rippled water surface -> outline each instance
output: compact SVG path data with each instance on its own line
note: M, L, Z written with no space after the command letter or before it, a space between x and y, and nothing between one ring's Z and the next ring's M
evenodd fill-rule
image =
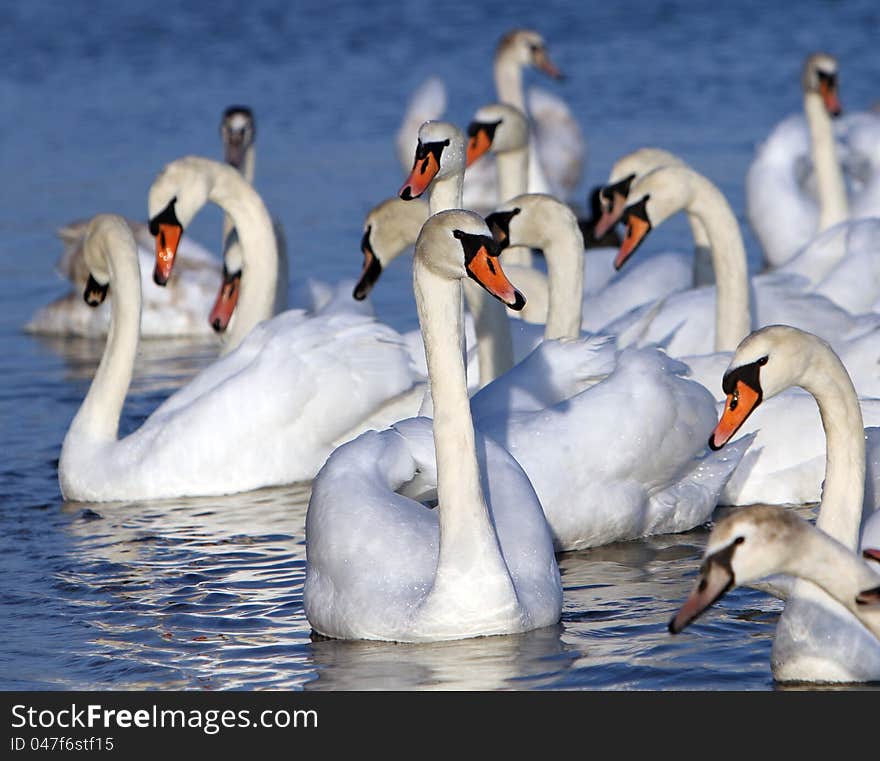
M690 588L707 535L703 530L559 556L566 596L560 625L524 635L425 646L313 641L302 609L308 484L226 497L145 503L64 504L55 477L60 444L101 356L100 341L37 339L20 330L35 309L68 290L52 269L61 247L54 234L61 224L105 210L143 219L148 185L166 162L189 152L219 157L217 126L222 109L236 101L252 105L258 120L257 186L288 232L292 279L354 277L360 269L359 237L364 212L397 189L400 177L392 140L409 93L429 74L441 74L450 89L450 117L461 124L493 94L489 62L497 38L514 25L542 30L567 82L542 84L567 99L586 134L590 153L583 191L605 178L616 156L651 143L679 153L722 186L743 223L743 178L755 144L781 118L799 107L798 72L805 53L825 47L841 58L843 105L862 110L878 99L876 46L880 9L874 1L800 3L770 11L763 2L721 3L425 2L374 4L335 2L92 3L10 2L0 7L0 97L4 106L0 239L4 270L0 283L0 424L4 445L0 469L0 600L5 626L0 652L0 689L175 688L772 689L768 657L780 604L755 592L736 590L698 625L673 639L665 625ZM150 342L143 347L122 421L122 434L132 430L173 390L214 358L212 342ZM385 275L373 301L380 318L401 329L416 325L408 268L402 264ZM187 234L217 249L220 212L205 210ZM688 245L686 224L678 219L657 232L656 245ZM750 260L758 262L756 243L746 231Z

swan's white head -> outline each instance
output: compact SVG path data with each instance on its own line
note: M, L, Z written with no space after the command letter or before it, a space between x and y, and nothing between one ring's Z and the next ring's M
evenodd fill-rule
M513 310L521 310L525 304L525 298L508 280L500 265L499 250L484 220L473 212L462 210L446 210L431 216L422 228L416 243L415 258L433 273L445 279L454 280L469 277Z
M418 141L412 170L399 191L400 198L407 200L420 197L428 188L435 178L442 179L464 172L466 159L466 146L465 137L461 130L451 123L442 121L430 121L422 124L419 130Z
M827 111L833 118L841 114L842 110L839 98L838 65L837 59L829 54L820 52L810 55L806 60L802 72L802 87L805 95L817 94L821 98Z
M513 61L523 67L530 66L555 79L562 79L562 74L550 58L543 37L536 31L529 29L516 29L509 32L500 40L496 49L495 58L496 62L503 60Z
M643 147L620 158L613 166L607 183L601 190L599 196L601 215L595 226L595 236L601 238L621 219L632 184L645 175L663 166L684 166L684 161L666 150L650 147Z
M525 149L528 145L529 135L529 126L525 115L517 108L509 104L495 103L480 108L474 116L467 130L468 137L467 152L467 167L471 165L487 152L500 153Z
M157 257L153 280L160 285L165 285L171 273L178 246L184 230L208 200L210 189L209 173L202 171L202 164L211 160L191 156L172 161L162 170L150 188L148 200L149 230L156 238L156 249Z
M682 630L734 586L752 583L771 575L786 572L799 549L798 537L813 528L806 521L800 518L791 509L775 506L759 505L740 509L718 522L710 534L698 580L689 597L669 623L669 631L674 634Z
M693 171L684 166L665 166L655 169L635 181L630 190L626 205L621 215L621 220L625 227L625 234L615 261L615 268L620 269L626 261L637 249L651 230L679 211L687 208L694 200Z
M740 343L723 378L722 387L727 397L722 416L709 441L710 448L717 450L727 443L765 398L769 398L794 385L800 385L809 372L818 351L833 353L827 342L812 334L787 325L770 325L753 332Z
M220 126L220 133L224 148L224 161L242 171L246 152L254 143L256 131L254 117L251 109L245 106L235 105L226 109L223 115Z
M130 227L121 217L111 214L98 214L89 222L85 234L83 248L83 258L89 273L83 296L84 300L90 307L98 307L105 299L109 288L111 276L111 262L110 251L127 251L133 260L137 258L137 247Z
M422 226L429 215L428 203L420 200L405 201L395 197L384 201L372 209L365 218L361 246L364 262L360 277L353 291L353 297L357 300L363 300L369 293L381 275L384 268L414 243Z

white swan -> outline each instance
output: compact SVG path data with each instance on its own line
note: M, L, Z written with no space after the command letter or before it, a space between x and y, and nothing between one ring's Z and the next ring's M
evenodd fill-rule
M791 116L779 124L757 150L746 177L747 217L760 242L769 266L778 267L790 259L818 234L846 220L880 215L880 174L874 170L880 162L880 119L871 114L857 114L832 121L841 111L838 93L838 64L834 56L817 52L806 59L802 72L804 115ZM857 193L849 198L845 168L849 170L849 184Z
M408 355L391 331L360 315L338 314L323 318L307 318L301 311L291 310L259 325L236 350L216 361L165 401L136 431L119 440L118 426L137 351L141 301L137 251L131 232L121 218L102 214L90 223L84 251L91 275L85 297L92 303L100 302L109 285L113 291L111 327L104 353L88 392L65 437L59 463L59 480L65 500L100 501L222 494L311 479L334 447L368 428L398 419L406 409L417 408L420 396L410 399L413 382ZM225 174L241 179L233 168L211 161ZM240 230L237 208L229 209Z
M859 401L846 368L828 344L816 336L789 326L773 325L757 330L741 342L725 375L723 385L728 395L723 414L709 442L715 450L724 446L761 403L792 385L801 386L816 399L827 439L825 480L816 525L851 554L857 550L862 523L876 524L880 515L865 499L865 436ZM778 624L771 657L774 677L781 681L870 681L880 679L880 645L846 609L810 584L796 582L786 602L785 610ZM839 562L840 551L836 556L825 554L826 565Z
M562 590L550 535L535 493L516 462L493 442L476 436L470 414L462 352L463 330L460 280L471 277L511 305L523 301L501 272L485 222L472 213L454 209L430 217L418 238L414 260L414 285L434 398L433 441L430 422L423 418L404 421L385 431L367 433L334 452L315 479L306 519L307 561L304 607L312 629L326 636L349 639L373 639L419 642L521 632L558 622L561 613ZM436 471L436 489L423 485L422 470ZM421 502L436 497L438 505L432 509Z
M188 239L180 242L183 260L177 276L163 290L149 287L150 274L155 253L155 243L146 223L126 219L138 245L142 278L143 305L140 334L144 337L209 336L222 307L219 295L212 309L212 300L229 267L234 271L241 257L234 239L227 240L232 224L224 219L224 261L222 272L216 256L196 242ZM82 301L81 294L90 272L84 258L85 235L90 219L69 223L58 231L65 249L56 267L57 271L75 285L72 291L37 311L25 328L26 332L56 335L106 336L110 323L110 306L91 309ZM252 112L245 106L231 106L224 111L220 126L225 161L240 171L249 183L253 183L255 159L255 126ZM221 296L225 287L229 292L230 286L221 284ZM282 263L286 268L286 255Z
M779 506L755 505L740 509L718 522L711 532L695 589L670 622L670 633L679 633L734 586L750 585L775 574L785 574L811 582L828 594L867 629L875 638L876 647L880 649L880 607L876 603L880 597L880 577L864 559L790 510ZM854 628L857 624L849 623L847 628Z
M529 192L545 192L564 198L568 197L577 185L582 174L586 150L582 132L563 101L557 97L536 88L530 89L527 109L522 79L524 67L533 67L554 78L561 76L549 57L543 38L534 30L518 29L510 32L501 39L495 51L494 76L498 100L512 105L531 116L534 126L529 162ZM446 105L445 87L440 79L431 78L419 88L413 97L397 135L397 151L402 167L408 169L417 130L423 122L442 118ZM464 188L464 204L469 208L488 210L506 198L499 195L493 165L487 161L468 174Z

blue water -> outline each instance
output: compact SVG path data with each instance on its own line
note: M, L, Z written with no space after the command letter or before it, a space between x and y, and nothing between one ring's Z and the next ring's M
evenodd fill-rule
M754 146L781 118L799 108L799 70L805 54L824 47L840 57L843 106L863 110L877 101L876 47L880 10L875 1L803 2L769 10L766 2L708 3L469 2L372 4L349 2L102 2L12 1L0 6L0 100L3 117L0 198L0 349L0 579L4 638L0 647L0 689L207 688L371 689L418 688L771 689L769 654L779 604L755 592L736 591L695 627L673 639L664 625L690 588L707 535L705 530L560 555L566 605L560 626L525 635L427 646L312 641L303 610L305 484L222 498L146 503L64 504L55 470L64 433L83 397L103 347L99 341L37 339L20 330L35 310L69 289L52 271L61 249L54 230L73 219L108 211L143 219L148 187L164 163L191 152L219 158L218 121L227 104L250 104L258 119L257 187L287 232L292 279L355 277L362 263L358 247L364 213L400 185L392 140L410 92L430 74L442 75L450 91L450 118L463 125L493 93L489 62L498 37L513 26L537 27L568 81L558 84L528 77L565 98L582 125L591 151L581 193L604 179L617 156L650 143L679 153L722 187L740 218L753 264L760 256L743 220L743 180ZM121 427L131 431L167 394L212 360L214 347L183 342L152 342L142 351ZM386 273L372 298L380 318L401 329L415 326L409 270L403 263ZM203 211L187 234L217 249L221 215L214 209ZM651 246L689 246L684 220L672 220L657 232Z

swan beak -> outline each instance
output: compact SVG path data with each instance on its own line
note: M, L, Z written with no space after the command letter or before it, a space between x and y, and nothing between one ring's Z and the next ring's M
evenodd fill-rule
M422 158L417 157L411 172L402 186L398 194L403 200L411 200L419 197L425 192L440 169L438 158L431 152Z
M461 241L464 254L465 269L468 275L487 291L515 311L521 311L526 302L522 294L510 283L501 267L499 259L499 250L494 240L486 236L470 234L456 229L452 234Z
M595 225L594 230L594 236L598 239L606 235L616 224L622 215L625 205L626 197L614 191L610 205L604 207L602 213Z
M722 416L709 440L709 445L712 450L718 450L724 446L738 430L761 400L761 394L743 381L737 381L735 390L727 395L727 399Z
M466 166L469 167L489 150L492 144L492 140L489 135L484 125L479 125L475 123L469 127L468 132L470 136L467 147L467 155Z
M839 98L836 83L831 79L822 79L819 84L819 92L822 98L827 111L831 116L836 117L842 113L842 107Z
M170 277L180 240L184 231L181 225L167 223L159 223L156 234L156 261L153 279L157 285L164 286Z
M240 270L232 274L228 273L224 267L223 280L219 292L209 316L209 322L215 332L219 333L225 331L231 319L239 297L241 274Z
M856 602L858 605L871 606L880 604L880 586L861 591L856 597Z
M649 221L633 215L629 215L627 222L626 234L615 259L614 266L618 271L637 249L651 229L651 225Z
M227 136L225 141L224 158L226 163L240 170L242 169L244 163L245 145L244 135L241 133L236 133Z
M362 239L361 247L364 258L364 265L359 279L353 291L353 298L359 301L364 300L370 292L382 273L382 265L372 248L370 240L371 227L368 226Z
M545 48L542 47L534 53L534 62L537 69L554 79L559 80L564 79L564 76L554 63L550 58Z
M689 597L670 621L668 626L670 633L675 634L679 633L734 586L734 576L728 562L715 562L711 556L702 566L699 580Z
M864 549L862 553L864 558L870 560L880 562L880 549L870 548L868 549Z
M109 285L100 285L90 273L84 290L83 297L88 306L93 307L97 307L105 300Z

